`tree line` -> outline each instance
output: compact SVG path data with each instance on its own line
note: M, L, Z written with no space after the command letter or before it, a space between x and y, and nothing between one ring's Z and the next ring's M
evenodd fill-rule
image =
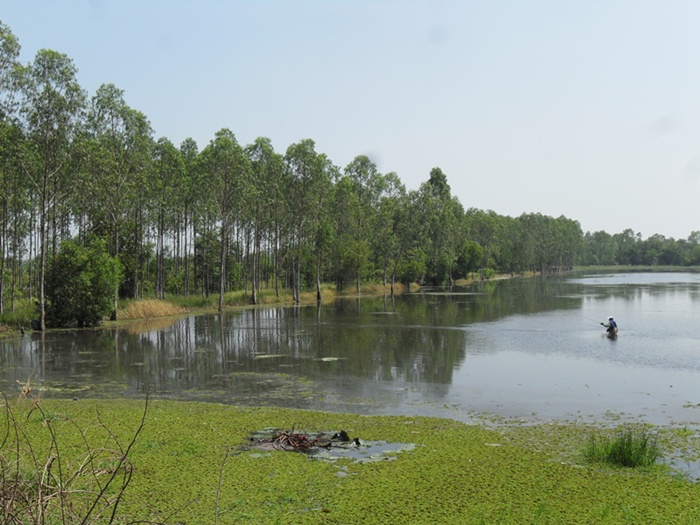
M359 286L364 282L450 284L477 271L484 278L496 272L549 272L569 269L580 260L587 264L641 263L653 251L651 245L633 258L631 245L652 243L626 233L611 237L603 232L583 235L578 222L564 217L555 218L533 213L514 218L463 206L452 193L445 174L436 166L417 190L408 190L395 172L382 174L367 156L359 155L343 168L336 166L309 138L290 145L284 153L276 151L268 138L262 137L247 145L240 144L231 129L220 129L202 150L190 137L177 146L165 137L157 138L146 116L126 103L123 91L112 84L102 84L91 97L78 84L75 63L64 53L43 49L25 66L18 61L20 45L10 28L0 22L0 313L26 298L38 303L41 328L45 326L47 268L54 264L66 241L93 247L97 237L121 267L113 293L114 312L118 298L218 293L220 310L227 290L244 289L255 304L261 287L290 290L297 303L303 290L314 289L320 299L322 282L332 282L340 289ZM661 239L655 261L664 265L673 240ZM682 247L687 253L698 247L697 234ZM684 264L698 259L685 256Z

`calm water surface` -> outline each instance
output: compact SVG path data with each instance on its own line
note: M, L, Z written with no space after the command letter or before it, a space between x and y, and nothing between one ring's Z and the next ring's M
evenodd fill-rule
M148 389L155 397L255 405L271 405L374 414L412 414L438 416L470 421L484 413L527 419L599 420L607 418L641 420L657 424L686 424L700 421L700 273L617 273L613 274L571 274L566 276L499 281L465 288L431 289L396 298L343 299L327 306L254 309L132 325L119 329L50 332L0 340L0 390L11 395L28 380L50 397L85 398L111 396L142 397ZM608 339L599 323L613 314L621 327L617 339Z

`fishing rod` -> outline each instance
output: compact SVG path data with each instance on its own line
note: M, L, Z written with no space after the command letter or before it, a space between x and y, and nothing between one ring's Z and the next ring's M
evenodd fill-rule
M595 320L587 317L584 317L584 319L588 320L600 325L604 325L604 323Z

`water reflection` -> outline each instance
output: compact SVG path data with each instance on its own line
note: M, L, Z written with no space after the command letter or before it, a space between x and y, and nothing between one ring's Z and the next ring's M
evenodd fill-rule
M430 289L396 298L384 297L342 299L326 306L260 308L129 325L123 328L29 334L0 341L0 388L8 394L17 390L17 382L31 382L46 389L46 396L142 396L147 390L160 397L212 400L238 404L265 404L369 413L406 413L444 416L467 420L476 411L507 415L567 418L629 412L650 419L694 419L692 407L700 402L695 386L700 370L700 325L696 320L700 283L698 274L602 274L487 282L466 288ZM613 313L621 326L618 340L608 340L598 322Z

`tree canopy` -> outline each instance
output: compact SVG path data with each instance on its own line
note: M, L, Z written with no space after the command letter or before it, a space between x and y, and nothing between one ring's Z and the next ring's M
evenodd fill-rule
M418 189L407 189L397 173L381 173L371 158L359 154L341 169L307 137L278 152L266 136L242 146L231 129L221 128L201 151L190 137L177 146L165 137L156 138L146 115L128 105L123 91L112 84L102 84L90 98L79 85L72 59L54 50L40 50L28 65L18 63L19 44L9 28L0 22L0 313L22 298L38 301L42 327L45 321L47 267L53 272L89 274L89 270L68 265L87 255L101 268L95 237L122 269L116 282L106 279L111 285L112 314L120 297L218 294L221 309L226 291L246 289L254 304L260 288L289 289L297 302L303 290L315 290L320 299L322 282L333 282L340 289L368 282L415 282L444 285L468 276L486 278L496 272L513 274L528 271L545 273L567 270L578 264L608 264L696 265L700 263L700 232L678 240L657 235L644 239L630 228L620 233L582 232L577 220L528 212L515 218L463 205L450 189L448 174L435 166ZM59 320L56 305L67 301L51 296L51 317ZM94 318L82 314L74 318L77 323L90 324ZM84 280L73 286L88 287ZM59 283L52 281L52 294Z

